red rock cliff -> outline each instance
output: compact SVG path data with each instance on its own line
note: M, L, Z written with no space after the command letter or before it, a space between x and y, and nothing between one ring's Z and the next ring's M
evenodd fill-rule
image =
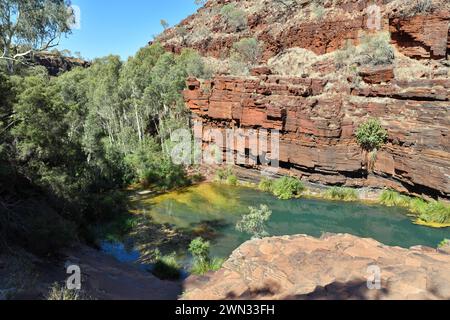
M187 36L183 44L177 41L175 29L168 31L161 39L168 50L179 52L183 46L195 48L205 55L219 57L225 53L237 39L251 35L263 41L265 50L262 62L290 48L304 48L318 55L311 69L297 75L282 75L265 67L254 69L251 76L216 76L211 80L202 82L193 78L188 80L188 88L184 93L186 103L193 113L208 128L238 128L276 129L281 131L280 159L283 169L308 181L335 185L389 187L414 194L450 199L450 85L447 55L450 47L448 2L425 13L411 15L401 14L405 3L397 0L380 2L382 10L382 29L389 32L396 51L395 65L360 68L358 74L347 78L328 76L336 71L333 61L326 57L328 53L341 48L348 38L357 44L360 31L365 29L367 18L365 9L370 2L358 0L343 0L336 5L324 0L325 16L321 19L309 20L311 1L296 1L301 6L294 10L277 10L272 1L258 1L265 10L254 10L255 0L235 2L249 13L247 30L235 33L227 32L215 7L226 1L210 2L195 15L188 18L180 24L191 34L204 27L213 29L213 34L206 38L196 38ZM366 154L356 142L355 129L370 117L378 118L389 133L388 143L373 157ZM295 64L287 60L286 69L294 68ZM206 12L212 15L210 20L205 20ZM211 138L204 136L206 145ZM363 83L355 81L357 76Z

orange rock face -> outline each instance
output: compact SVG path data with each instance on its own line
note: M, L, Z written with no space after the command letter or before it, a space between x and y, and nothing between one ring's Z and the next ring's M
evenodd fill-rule
M358 238L350 235L326 235L320 239L300 235L296 236L277 237L249 241L235 251L220 271L201 277L191 276L185 283L184 300L231 300L235 299L314 300L395 300L450 299L450 247L439 250L421 247L407 249L385 246L374 240Z
M449 31L450 16L450 12L444 11L433 15L421 16L417 16L407 19L403 19L395 18L390 20L390 30L393 42L402 53L412 58L431 59L441 59L447 56L450 43Z
M432 13L410 17L399 17L397 13L393 13L387 8L391 1L347 0L325 4L323 8L324 16L315 19L311 1L300 1L297 6L287 9L278 2L265 0L234 1L210 1L205 7L200 9L197 13L182 21L180 25L186 30L187 35L182 39L174 28L166 31L158 39L169 52L180 53L182 49L187 47L195 49L203 55L221 59L227 56L234 43L243 38L254 37L261 41L264 45L264 52L262 56L262 61L266 61L286 49L296 47L304 48L319 54L332 52L343 47L348 40L357 43L361 32L371 32L368 23L368 8L375 3L381 8L380 30L391 31L393 44L403 53L411 58L432 59L441 59L447 56L450 45L449 28L450 16L448 4ZM247 21L247 29L237 32L230 30L220 13L222 6L226 3L233 3L244 12L248 12ZM202 29L202 36L197 34Z
M341 92L325 95L325 86L332 84L325 80L271 75L249 78L217 77L201 86L199 81L190 78L188 88L184 93L186 103L205 127L212 128L277 129L281 134L279 159L282 167L309 181L330 184L383 187L388 185L398 190L416 194L448 198L450 194L450 80L421 80L406 82L392 80L389 84L372 85L361 88L350 88L350 92ZM357 127L369 117L378 118L389 133L389 141L377 154L373 169L369 170L369 157L358 145L354 134Z

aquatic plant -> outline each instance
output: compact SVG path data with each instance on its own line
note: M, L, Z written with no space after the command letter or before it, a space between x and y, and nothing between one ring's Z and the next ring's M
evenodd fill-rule
M303 184L298 178L290 177L284 177L279 179L274 182L273 190L273 194L279 198L283 200L287 200L299 195L306 189Z
M176 257L176 253L172 253L168 255L161 255L161 253L157 248L154 253L155 259L154 257L155 261L152 272L157 278L164 280L177 280L180 278L181 272L180 274L181 266L179 262L178 262Z
M258 188L260 191L267 192L273 192L274 184L274 180L267 178L268 177L263 177L260 182L258 186Z
M420 198L412 198L401 194L392 190L384 190L379 199L381 204L388 206L395 206L407 208L410 211L418 215L419 222L426 224L436 224L443 225L450 224L450 205L447 204L441 201L434 201L428 202Z
M442 248L446 246L450 245L450 239L445 239L439 243L438 248Z
M399 193L395 191L391 190L384 190L380 196L379 200L381 204L388 206L397 206L410 208L409 207L410 200L409 197L402 195Z
M326 191L325 196L328 199L334 200L353 201L358 200L359 198L358 194L355 189L350 188L338 187L332 187Z
M249 213L244 215L241 220L237 223L236 228L238 231L243 232L250 234L254 238L261 238L266 237L269 235L266 229L266 223L271 218L272 212L267 205L260 205L259 209L254 207L249 207Z
M420 214L419 219L427 223L450 224L450 206L441 201L431 201L427 206L424 212Z
M429 204L424 200L420 198L410 198L409 203L409 210L414 213L418 214L422 214L425 213L427 208Z

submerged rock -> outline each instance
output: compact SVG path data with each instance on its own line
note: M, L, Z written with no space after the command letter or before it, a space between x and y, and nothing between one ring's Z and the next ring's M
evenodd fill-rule
M270 238L249 241L235 251L220 271L201 277L190 277L185 284L186 292L183 298L187 300L206 299L296 299L300 300L317 299L339 300L348 299L364 300L369 299L450 299L450 254L445 251L420 246L407 249L386 246L372 239L364 239L349 235L325 235L320 239L302 235ZM376 283L377 271L380 271L379 278L380 282Z

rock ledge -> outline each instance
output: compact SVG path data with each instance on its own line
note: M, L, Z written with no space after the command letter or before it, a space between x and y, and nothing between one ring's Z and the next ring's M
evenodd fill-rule
M330 300L353 299L450 299L450 248L439 250L420 246L407 249L386 246L372 239L364 239L345 234L333 235L328 234L319 239L302 235L270 238L249 241L235 251L220 271L201 277L190 277L186 283L186 292L183 298L187 300L220 299L326 299ZM378 266L381 271L381 290L370 290L367 285L371 274L368 270L368 266Z

